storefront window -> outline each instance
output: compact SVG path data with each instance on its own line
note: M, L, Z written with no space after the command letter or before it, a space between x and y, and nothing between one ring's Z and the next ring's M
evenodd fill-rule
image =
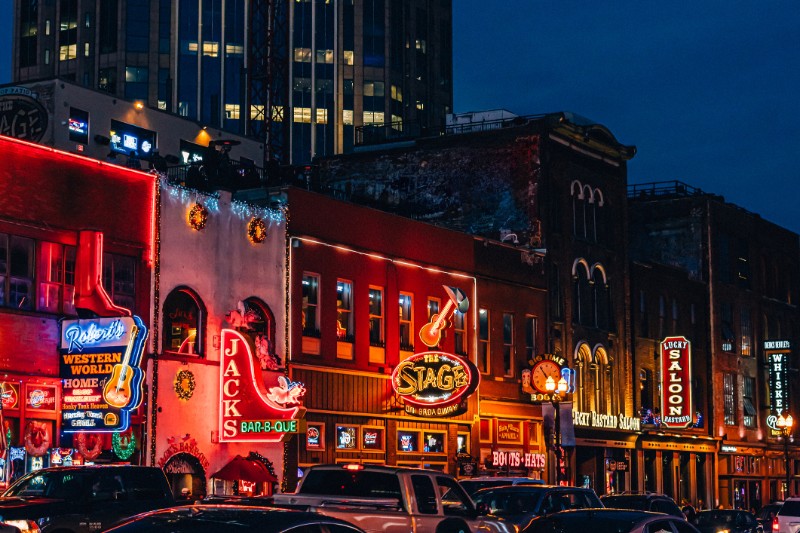
M167 297L164 304L163 351L196 356L203 356L203 321L205 313L201 302L194 292L187 288L179 288L172 291Z
M457 452L455 453L462 454L468 454L470 449L470 433L459 433L457 437Z
M336 426L336 449L342 451L354 450L358 449L358 440L359 428L356 426Z
M367 427L363 427L361 432L362 436L361 449L367 451L384 451L384 429L379 427Z
M443 433L429 432L425 432L424 437L424 451L431 453L445 453L445 438L447 436Z
M397 451L402 452L420 452L420 437L419 432L413 431L398 431L397 436Z

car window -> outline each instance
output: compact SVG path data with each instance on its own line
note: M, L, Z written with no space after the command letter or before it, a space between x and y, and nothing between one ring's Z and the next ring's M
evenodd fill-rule
M570 500L563 494L559 492L551 492L545 496L541 506L541 512L544 514L556 513L570 508Z
M411 475L412 485L418 509L420 513L427 514L437 514L438 512L436 493L432 481L428 475Z
M576 491L572 492L564 492L568 506L567 509L580 509L596 507L596 503L588 496L590 495L583 491Z
M472 505L469 498L462 488L455 479L443 476L437 476L436 480L441 496L444 515L449 515L462 516L472 510Z
M800 516L800 500L787 500L783 505L778 512L778 515L783 516Z
M676 516L683 516L683 514L678 506L674 502L667 500L657 499L652 501L652 511L664 513Z
M125 468L118 471L122 473L128 498L133 500L142 501L163 500L169 497L168 488L165 484L166 479L163 473L160 469L150 468Z
M359 470L331 469L321 469L317 470L311 469L306 475L299 488L299 494L329 494L332 487L340 487L339 493L346 496L396 498L401 501L401 491L398 476L392 473Z
M658 520L652 522L648 524L643 533L672 533L671 520Z
M99 472L92 479L92 487L90 496L90 500L95 502L104 501L114 501L124 499L127 495L123 486L121 473L110 472Z

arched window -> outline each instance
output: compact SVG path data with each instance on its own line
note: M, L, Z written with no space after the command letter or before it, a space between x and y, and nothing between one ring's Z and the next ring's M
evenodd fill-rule
M584 186L576 180L571 183L571 190L573 217L573 234L577 237L586 237L586 203L587 199L584 193Z
M277 370L283 368L283 360L277 353L276 338L276 328L274 315L269 306L259 298L251 297L244 300L245 311L248 316L249 333L254 341L255 349L262 370Z
M596 367L595 396L595 410L599 413L608 414L612 414L613 401L611 368L608 355L604 347L598 344L594 351L594 360Z
M573 311L573 323L591 325L593 320L591 311L592 303L592 296L589 278L589 270L588 265L584 259L580 258L574 261L572 271L574 284Z
M575 361L577 369L577 380L574 397L575 410L580 411L590 411L592 407L590 399L593 395L594 384L590 374L591 356L591 351L588 345L582 342L577 348L575 354Z
M204 353L204 328L206 316L205 306L194 291L186 287L177 287L165 299L163 309L162 351L203 357Z
M592 269L593 309L593 324L600 329L609 330L609 290L606 276L602 265L595 264Z

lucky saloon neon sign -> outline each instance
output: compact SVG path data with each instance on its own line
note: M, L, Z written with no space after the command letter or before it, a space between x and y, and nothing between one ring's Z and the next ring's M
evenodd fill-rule
M64 321L60 346L60 375L63 387L61 403L62 415L62 431L67 432L99 432L124 431L129 427L130 413L140 405L143 397L142 389L144 373L140 367L148 332L140 317L106 318Z
M691 351L690 342L684 337L667 337L661 343L661 394L662 426L669 428L686 428L692 425L691 367Z
M266 390L262 380L260 368L256 373L255 359L250 341L239 332L231 329L223 329L221 335L220 380L220 395L219 442L280 442L287 434L305 432L306 429L299 419L306 410L299 405L300 399L305 393L305 387L300 383L292 382L283 376L278 376L278 385Z

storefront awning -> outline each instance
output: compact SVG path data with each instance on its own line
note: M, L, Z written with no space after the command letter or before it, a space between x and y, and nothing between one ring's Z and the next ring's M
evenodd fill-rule
M211 478L226 480L241 480L259 483L272 483L278 481L276 477L270 473L266 466L259 461L245 458L238 455L217 472L212 475Z

